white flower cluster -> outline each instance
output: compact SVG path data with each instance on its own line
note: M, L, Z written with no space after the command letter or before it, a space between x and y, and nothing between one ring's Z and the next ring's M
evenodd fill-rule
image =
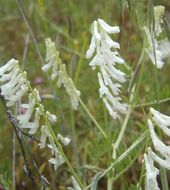
M45 40L47 52L46 53L46 60L47 64L45 64L42 68L43 71L46 72L49 70L51 70L51 79L53 80L57 79L57 85L59 88L63 84L70 98L71 104L73 109L76 110L78 106L78 98L80 95L80 91L77 90L71 78L69 77L68 76L65 65L64 63L63 65L59 56L59 52L56 50L55 43L50 40L52 39L48 38Z
M6 101L6 106L10 107L14 105L15 105L16 102L20 102L22 97L26 94L27 91L30 91L29 96L29 101L26 105L26 103L19 105L19 110L20 112L16 117L18 121L18 127L22 129L29 129L29 133L31 134L35 134L40 125L40 122L41 116L45 117L45 123L47 123L47 120L52 123L56 122L56 116L47 111L45 114L44 109L44 108L42 104L41 105L41 100L38 91L35 89L31 91L29 86L29 82L26 77L26 73L23 73L20 68L17 60L13 59L12 59L4 65L5 66L0 67L0 92ZM40 139L41 143L39 143L40 148L44 148L46 145L47 137L49 138L49 142L48 146L51 150L51 151L54 156L54 158L52 158L48 161L53 164L55 169L64 162L64 160L62 156L59 152L56 145L54 140L49 130L48 125L44 125L40 128L42 133ZM70 143L70 139L62 137L59 133L57 138L61 141L62 144L67 145Z
M0 85L1 93L4 97L7 102L7 106L9 107L13 106L16 102L20 100L23 95L28 91L28 86L27 88L26 82L23 76L20 72L20 70L18 66L18 61L14 59L9 60L4 66L0 67L0 81L2 84Z
M162 158L153 152L149 146L148 151L148 156L146 153L144 156L146 168L146 190L159 190L156 178L159 173L159 171L158 169L154 167L154 161L164 168L170 170L170 146L165 145L160 139L157 135L154 129L154 124L156 124L166 135L170 136L170 127L169 129L170 123L170 117L163 114L152 108L150 108L150 112L152 115L152 120L148 119L148 123L150 134L155 150L156 150L161 154L163 158Z
M163 22L163 18L165 10L165 7L163 6L155 6L154 9L155 21L155 25L154 27L155 29L156 30L151 32L148 27L146 27L145 25L144 30L146 34L148 43L148 47L146 48L146 52L154 65L159 69L161 69L162 68L164 64L164 60L167 56L167 52L170 53L170 50L166 48L167 43L169 48L170 47L169 43L167 39L168 38L166 38L162 40L158 40L159 35L162 33L162 29L161 25Z
M114 119L119 118L119 113L125 114L127 111L127 104L121 103L121 99L119 95L121 86L121 82L122 83L126 82L125 73L116 68L116 64L124 64L124 59L120 58L118 52L114 49L119 49L120 45L116 42L115 42L110 38L108 34L112 34L119 33L120 31L118 26L113 26L115 27L110 26L104 21L101 19L96 20L98 21L94 21L92 31L92 37L90 46L86 54L86 58L91 58L93 55L95 51L96 53L89 65L94 69L98 66L99 66L100 70L100 72L98 72L98 77L100 88L99 90L101 99L103 96L103 101L110 114Z

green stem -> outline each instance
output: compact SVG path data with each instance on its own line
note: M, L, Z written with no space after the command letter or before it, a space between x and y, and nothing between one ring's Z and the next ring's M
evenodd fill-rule
M133 108L129 105L127 113L122 126L120 132L116 141L113 145L113 156L112 156L115 160L116 156L116 152L119 147L120 144L122 140L127 126L130 116L132 109ZM133 101L135 86L134 84L132 91L131 90L130 100L130 105L131 103Z
M30 91L33 95L35 99L36 103L39 108L41 113L42 113L42 117L43 117L47 125L51 135L59 150L59 151L64 159L72 174L75 178L82 189L84 188L84 186L79 177L76 173L71 164L67 158L64 152L62 147L57 138L53 129L52 128L50 123L41 105L38 99L37 100L37 95L35 93L26 77L26 74L21 71L23 70L20 70L22 74L22 75L25 79L26 84L28 87Z
M89 111L86 106L83 102L79 96L78 99L81 105L86 112L94 123L99 130L102 134L104 137L105 138L107 138L107 136L105 132L103 130L99 124Z

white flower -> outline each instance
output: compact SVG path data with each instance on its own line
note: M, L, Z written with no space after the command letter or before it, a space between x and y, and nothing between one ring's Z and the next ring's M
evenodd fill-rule
M146 49L146 52L154 65L159 69L161 69L163 67L164 63L163 58L163 54L160 48L159 48L157 39L152 35L154 34L151 34L150 30L146 27L144 27L144 30L147 36L148 41L149 45Z
M63 164L65 161L63 157L59 154L60 155L56 154L58 155L55 155L55 158L51 158L50 157L49 162L54 165L54 169L57 170L59 166Z
M169 135L168 126L169 128L170 121L170 117L163 114L152 108L150 108L150 112L152 116L152 120L148 119L147 121L149 128L151 139L155 149L156 150L161 154L161 157L154 153L151 149L152 148L148 148L148 155L144 154L146 169L146 190L155 190L159 189L157 185L156 177L158 174L158 170L154 168L153 161L153 160L159 164L161 166L166 169L170 170L170 147L163 143L157 135L154 129L154 125L153 122L158 125L158 127L162 129L162 131ZM150 174L150 178L153 180L151 181L153 182L149 181L149 172ZM150 168L150 169L147 168L151 167Z
M50 134L49 130L47 126L43 125L42 127L41 125L41 132L40 143L38 145L41 147L39 148L44 148L46 145L47 138L51 135Z
M71 140L70 138L66 137L64 137L60 134L58 134L57 137L61 142L63 144L66 146L70 144Z
M33 114L35 104L35 100L31 92L29 95L29 103L27 104L21 104L20 107L26 109L26 113L22 114L21 112L21 114L17 116L17 118L19 121L19 126L20 124L22 129L22 125L24 125L29 122L29 121L31 118L32 112Z
M170 123L170 116L167 116L163 114L152 108L150 108L150 112L151 112L153 116L152 115L152 119L158 126L163 132L169 136L170 136L170 127L169 129Z
M155 161L162 167L166 169L170 170L170 156L169 156L164 159L163 159L156 154L152 151L151 152L152 156Z
M36 133L39 126L39 124L41 113L39 109L40 108L36 108L34 121L32 122L28 122L24 124L22 124L21 128L26 128L30 129L29 133L31 134L35 134Z
M16 65L18 65L18 61L14 59L12 59L8 61L4 66L0 67L0 76L1 76L5 75L3 74L10 71L14 68L15 68Z
M46 114L50 122L53 124L57 122L57 117L53 114L52 114L48 111L46 111Z
M55 43L51 41L51 39L50 38L46 38L45 40L47 52L46 53L46 60L47 64L45 64L42 68L43 71L46 72L51 69L52 70L51 79L53 80L58 76L59 66L59 60L60 62L59 54L60 53L55 50Z
M0 82L4 83L1 86L0 84L1 94L3 96L7 102L7 104L5 104L9 107L13 106L16 102L20 101L21 99L28 90L28 88L26 84L26 82L23 76L20 72L19 68L18 61L14 59L9 60L4 66L0 67Z
M68 76L65 65L64 64L63 65L59 56L59 52L56 50L55 43L50 40L52 39L48 38L45 40L46 44L46 50L47 48L46 58L47 64L42 67L42 69L45 73L46 72L49 70L51 70L51 76L52 80L57 80L56 84L59 88L63 84L70 98L70 101L73 109L76 110L78 106L78 98L80 95L80 91L77 90L71 78L69 77Z
M155 32L157 36L161 35L159 34L162 33L162 29L161 24L163 24L163 18L165 10L165 8L166 7L162 6L158 5L160 6L155 6L154 9L155 23Z
M119 49L120 45L116 42L115 42L110 38L108 34L112 34L121 32L118 26L113 26L115 27L110 26L104 21L101 19L96 20L98 21L94 21L93 26L92 37L89 49L88 49L86 54L86 58L91 58L96 51L96 55L93 58L89 64L92 68L93 69L95 69L97 65L100 69L100 72L98 73L98 77L100 88L99 90L101 99L103 97L103 101L110 114L114 119L119 118L119 113L125 114L127 111L127 104L124 104L120 103L121 98L119 97L121 85L120 83L124 83L126 81L125 77L125 73L116 68L117 63L118 64L124 64L124 59L120 58L118 52L113 50L114 49Z
M155 30L151 32L148 27L145 26L144 29L145 32L147 37L148 43L148 47L146 47L146 52L154 65L159 69L161 69L162 68L164 64L164 60L166 57L169 50L163 50L162 46L164 46L164 44L160 41L158 39L159 35L162 33L162 29L161 25L163 22L163 16L165 11L165 7L161 6L156 6L154 7L155 23ZM167 38L164 40L168 42Z
M145 165L146 169L146 179L145 190L160 190L158 186L157 179L156 180L157 176L158 174L159 176L159 171L154 165L154 161L152 155L150 151L150 149L148 149L148 154L144 154Z
M52 165L53 164L55 170L57 170L57 168L65 162L64 158L63 157L59 151L58 152L58 148L57 148L55 143L51 135L49 137L50 144L48 146L51 150L51 151L54 156L55 157L50 158L49 161Z
M56 122L56 116L52 114L48 111L46 112L44 111L44 107L41 103L41 99L39 93L36 89L33 90L30 86L29 82L26 77L26 72L22 72L18 64L18 61L11 59L8 63L1 67L0 68L0 91L1 95L5 98L7 107L8 106L12 106L22 98L28 90L30 91L29 95L29 99L28 104L24 103L19 106L20 110L19 108L20 113L16 116L16 118L18 122L18 126L22 129L29 129L29 133L34 135L37 131L40 125L40 120L41 116L43 116L46 124L41 127L41 133L40 142L39 144L40 148L44 148L49 140L50 144L48 146L51 150L53 157L48 161L50 162L54 165L55 171L58 167L58 166L65 162L61 154L58 150L53 137L50 132L51 132L49 128L49 121L52 122ZM59 138L61 142L65 145L69 144L70 140L69 138L65 138L60 135L56 138ZM48 70L48 68L51 63L50 63L47 68L44 68L44 70ZM47 57L50 56L49 54Z
M162 156L167 157L169 157L170 159L170 146L165 145L158 137L155 132L153 124L151 120L149 118L148 120L148 124L149 128L152 141L156 150L160 152L162 155Z

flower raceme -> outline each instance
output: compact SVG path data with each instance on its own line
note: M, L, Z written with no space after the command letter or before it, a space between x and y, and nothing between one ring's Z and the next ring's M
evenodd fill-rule
M119 118L119 113L125 114L127 111L127 104L123 103L120 102L121 98L119 97L121 85L122 82L123 84L126 80L125 75L123 72L116 68L117 63L118 64L124 64L124 59L120 58L118 52L114 49L119 49L120 47L119 43L115 42L110 38L108 34L113 34L121 32L118 26L111 27L113 26L108 25L104 20L100 19L96 20L98 21L94 21L92 31L92 37L91 41L90 46L86 54L86 58L91 58L96 51L96 55L93 58L89 65L94 69L98 66L100 70L98 73L98 78L100 87L99 91L101 99L103 97L103 101L110 114L114 119Z
M71 104L73 109L76 110L78 106L78 98L80 95L80 91L76 89L76 88L71 78L69 77L68 76L65 65L64 63L63 65L59 56L59 52L56 50L55 43L51 41L50 37L45 39L46 47L46 60L47 64L46 64L42 67L42 71L47 72L49 69L51 72L51 78L52 80L56 80L57 78L57 82L56 83L58 87L61 87L62 83L63 84L70 98Z
M166 135L170 136L170 128L169 130L170 122L170 117L161 113L156 110L152 108L150 108L150 112L152 116L152 118L150 119L148 119L148 125L152 142L154 146L155 150L156 150L160 153L163 158L162 158L152 151L150 147L148 149L148 155L145 154L144 156L146 169L146 185L146 190L152 190L159 189L157 185L156 177L159 173L157 169L154 169L153 162L153 161L157 162L160 166L169 170L170 170L170 146L165 145L160 139L157 135L154 129L154 124L160 128ZM152 170L152 171L148 169L148 164ZM153 186L150 184L154 184ZM146 159L147 157L148 159L148 160ZM150 160L149 162L147 161ZM150 182L152 181L153 183Z
M155 23L153 32L148 26L143 27L146 34L148 44L146 48L145 49L148 56L154 65L159 69L161 69L164 65L164 59L168 56L169 52L169 49L170 45L168 39L166 38L160 40L160 34L163 32L161 24L162 26L163 22L163 18L165 10L165 7L163 6L155 6L154 9L154 19Z
M18 126L21 130L28 129L30 134L35 134L40 126L40 119L44 120L44 124L41 127L41 135L39 144L40 148L45 148L46 146L50 149L53 157L48 161L53 164L56 170L63 162L64 164L64 159L60 153L56 145L56 142L52 128L50 123L56 122L56 116L52 114L48 111L45 112L43 105L41 103L41 99L37 90L31 88L30 84L26 77L26 72L22 72L19 65L17 60L13 59L7 62L4 66L0 67L0 91L2 95L6 101L6 106L11 107L18 103L22 101L22 98L28 91L29 93L28 103L23 103L19 105L19 110L23 110L25 111L20 111L16 118L18 122ZM58 134L56 138L58 141L67 146L70 142L70 139L66 137L66 138Z

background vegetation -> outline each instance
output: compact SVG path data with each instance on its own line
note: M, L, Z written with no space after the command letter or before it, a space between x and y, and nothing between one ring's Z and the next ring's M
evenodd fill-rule
M108 167L111 161L109 155L112 154L112 143L116 138L120 130L122 121L115 121L111 119L100 98L98 91L99 87L96 72L92 71L88 64L89 60L85 59L85 53L88 48L91 37L90 30L90 26L93 21L98 18L102 18L111 25L120 25L121 33L113 37L120 42L121 48L120 53L127 63L125 70L128 79L123 91L124 101L128 101L127 89L131 75L137 63L142 50L143 38L143 34L140 27L145 20L147 13L147 1L143 0L107 0L109 1L101 0L97 1L91 0L26 0L20 1L20 7L18 7L15 0L0 0L0 65L4 64L12 57L19 60L22 66L28 73L28 77L32 85L37 88L42 96L49 95L53 92L46 77L41 71L41 65L45 58L45 46L44 39L49 36L56 42L58 50L61 52L61 59L67 66L69 75L73 78L77 88L81 91L81 97L92 114L100 124L109 137L107 140L104 139L91 120L81 107L76 111L72 111L67 95L64 89L55 89L58 96L54 99L43 99L43 103L49 111L56 114L58 118L57 124L53 126L56 131L69 136L73 139L72 144L65 149L67 156L82 178L89 183L96 172ZM123 153L140 135L147 127L145 124L149 106L142 106L144 103L153 102L156 98L156 90L158 85L159 91L159 100L170 98L170 80L169 73L170 67L168 59L162 70L157 71L158 83L155 79L155 68L147 57L142 64L137 83L137 90L135 93L134 106L123 141L120 146L118 154ZM16 144L16 163L15 170L17 189L33 189L32 184L24 171L24 162L17 142L13 142L13 132L2 105L0 103L0 185L9 187L12 190L13 158L13 152L14 144ZM119 179L114 181L114 189L129 190L137 189L137 183L141 180L142 186L144 183L144 176L140 179L142 164L142 157L146 143L142 143L131 155L115 168L115 173L122 174ZM27 139L29 148L32 153L41 173L47 178L50 183L50 189L66 189L66 187L71 186L70 174L66 165L61 166L55 173L48 161L48 151L44 150L40 151L37 145L34 141ZM165 18L170 21L170 1L166 0L155 0L153 5L164 5L166 8ZM156 103L155 107L170 115L170 102L167 101L160 104ZM107 179L103 178L99 183L98 189L106 189ZM25 21L23 16L19 10L21 8L27 20ZM35 176L36 183L40 184L39 180Z

